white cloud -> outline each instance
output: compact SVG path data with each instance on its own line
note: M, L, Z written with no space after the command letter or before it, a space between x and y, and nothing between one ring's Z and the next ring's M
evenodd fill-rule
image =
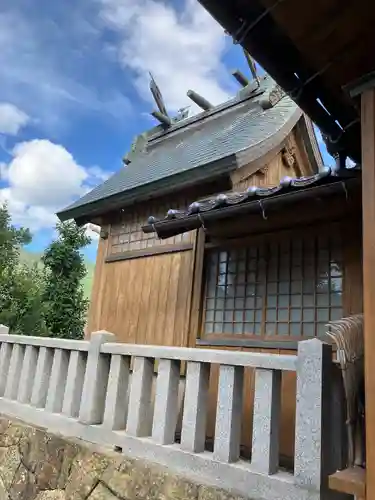
M168 110L176 110L185 105L194 105L186 96L187 89L193 89L215 104L225 101L234 87L221 61L226 45L224 31L220 26L203 8L196 0L185 0L179 4L183 7L179 12L170 4L153 0L98 0L102 6L102 17L105 23L116 32L119 38L118 56L123 67L133 72L136 87L143 98L152 100L149 88L149 70L153 74L165 98Z
M88 167L87 171L90 177L91 176L94 180L98 179L103 182L109 178L112 174L113 173L106 170L104 170L98 166Z
M89 7L86 2L77 2L74 12L70 9L62 9L54 2L46 3L37 1L24 0L25 4L29 4L29 8L19 9L16 2L7 4L0 12L0 99L14 103L37 121L50 133L57 131L71 119L71 110L77 114L83 112L100 112L104 120L109 117L122 118L130 109L129 101L118 85L108 85L108 74L111 68L107 67L106 73L100 66L101 33L88 21L97 17L86 12Z
M58 221L54 213L64 207L88 190L88 186L92 186L101 183L104 175L103 171L98 167L90 168L85 168L77 163L71 154L62 146L45 139L37 139L32 141L17 143L12 152L13 157L8 164L2 164L2 170L5 174L5 179L8 185L0 190L0 202L7 201L14 223L27 226L34 231L45 228L50 228Z
M34 140L17 144L13 150L13 158L8 167L7 177L16 198L22 200L26 203L31 205L60 206L69 201L72 196L77 196L81 191L81 187L88 175L84 168L77 164L70 153L63 146L52 143L48 140Z
M22 128L28 123L30 119L28 115L18 108L12 104L3 102L2 104L0 101L0 133L8 135L17 135Z

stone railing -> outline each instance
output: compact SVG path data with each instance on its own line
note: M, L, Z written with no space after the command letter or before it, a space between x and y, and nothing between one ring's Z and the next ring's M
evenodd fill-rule
M135 345L116 343L114 335L106 332L93 333L90 341L76 341L0 334L0 413L69 437L77 437L90 442L122 449L126 455L159 463L191 478L256 499L311 499L328 498L325 486L329 467L325 449L331 446L329 427L326 422L331 402L330 376L332 354L330 346L316 339L300 342L297 356L213 350ZM281 374L283 370L297 372L297 385L294 474L279 470L279 423L281 400ZM240 459L240 442L244 373L246 366L255 368L255 392L251 462ZM210 368L213 363L220 366L215 435L212 453L205 450L206 418ZM181 439L176 443L175 436L179 410L180 362L187 362L187 368L182 409ZM154 360L158 362L156 380L154 376Z

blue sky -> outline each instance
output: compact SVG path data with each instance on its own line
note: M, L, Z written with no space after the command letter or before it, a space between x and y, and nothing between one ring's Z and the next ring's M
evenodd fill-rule
M136 135L154 125L149 113L154 106L148 87L148 71L152 72L163 93L168 109L171 113L190 103L185 94L191 87L216 105L236 93L238 85L229 72L238 67L246 74L250 74L242 52L195 0L158 1L154 0L66 0L62 2L47 2L43 0L13 0L0 7L0 202L7 200L14 223L29 226L35 236L30 249L41 251L54 235L55 213L99 183L122 166L121 160ZM94 260L97 243L95 239L86 254ZM323 151L326 163L332 163L332 159Z

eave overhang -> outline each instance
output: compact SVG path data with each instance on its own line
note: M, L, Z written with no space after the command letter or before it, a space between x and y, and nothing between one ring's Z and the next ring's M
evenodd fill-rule
M278 211L304 200L321 200L340 192L347 194L351 189L360 186L360 169L347 169L340 171L327 167L324 171L309 177L292 179L288 178L283 179L278 186L268 188L262 187L251 187L246 192L221 194L215 197L193 203L185 212L174 210L169 210L165 218L158 221L150 215L149 223L142 228L145 233L156 232L161 239L167 238L202 227L209 229L210 225L216 225L220 220L237 217L242 215L258 213L262 218L274 210Z
M335 94L322 76L325 68L312 68L297 47L283 30L275 21L272 15L273 8L282 9L284 4L280 1L275 1L271 7L265 7L260 0L226 2L222 0L198 0L234 39L236 43L240 43L278 83L287 93L316 124L327 138L330 147L338 154L344 154L350 157L359 164L361 160L360 123L360 111L355 102L350 100L345 92L339 88Z
M126 207L136 203L167 195L176 191L186 189L205 182L212 182L223 176L229 176L231 172L237 168L237 162L236 155L232 154L222 159L202 166L191 171L185 171L168 178L164 178L159 181L144 185L133 190L119 193L107 198L69 210L69 208L63 211L58 212L57 215L61 221L73 219L80 225L90 222L95 218Z

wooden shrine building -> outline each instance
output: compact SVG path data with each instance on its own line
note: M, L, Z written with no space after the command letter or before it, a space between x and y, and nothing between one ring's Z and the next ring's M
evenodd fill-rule
M321 129L329 151L336 156L339 165L343 166L347 156L360 166L363 189L361 204L363 231L361 250L363 254L364 342L365 365L366 459L366 499L375 499L375 377L372 365L375 352L375 141L375 39L373 35L375 18L375 3L364 0L327 0L323 1L307 0L300 2L296 0L235 0L229 3L222 0L199 0L232 37L247 50ZM347 485L354 484L353 475L349 473ZM357 492L357 497L365 495Z
M295 354L298 340L324 336L326 322L362 310L360 200L360 181L357 169L345 170L324 168L311 121L271 78L267 76L250 81L242 80L244 86L234 98L216 108L195 93L189 93L204 111L194 116L171 119L161 107L153 114L161 123L137 139L122 168L104 183L58 214L61 220L74 219L80 224L91 222L101 226L101 230L89 316L89 331L109 330L125 343L199 347ZM283 376L281 438L281 454L286 460L293 456L295 405L295 374L287 373ZM246 381L249 397L245 398L242 442L244 455L250 451L252 409L253 373L248 369ZM210 411L207 436L212 437L217 388L217 372L211 372Z

